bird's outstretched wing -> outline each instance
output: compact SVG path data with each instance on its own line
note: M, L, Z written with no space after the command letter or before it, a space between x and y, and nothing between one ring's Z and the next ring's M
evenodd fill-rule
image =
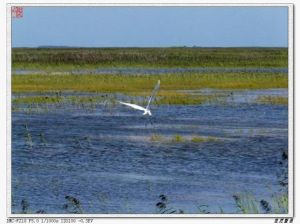
M145 111L146 109L145 108L135 104L132 104L119 101L119 103L133 108L139 110Z
M160 80L158 80L158 82L153 90L151 95L148 101L148 103L146 109L150 109L149 108L151 102L154 98L156 94L157 93L160 86Z

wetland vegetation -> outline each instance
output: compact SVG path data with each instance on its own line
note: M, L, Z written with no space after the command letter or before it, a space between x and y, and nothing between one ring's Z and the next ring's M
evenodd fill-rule
M71 92L120 93L130 96L141 97L149 97L153 84L159 80L163 83L155 104L195 105L216 100L223 96L211 95L192 94L182 91L187 90L194 90L206 88L239 90L244 89L255 89L288 88L288 77L286 73L274 72L275 73L237 72L222 73L188 72L157 74L88 74L80 75L64 73L67 69L86 69L104 67L170 67L235 67L276 68L287 67L287 49L283 48L190 48L183 47L181 48L65 48L15 48L12 52L12 62L13 69L38 69L56 71L60 71L59 75L51 72L51 75L34 73L35 74L18 75L12 74L12 93L39 92ZM84 103L92 103L103 102L103 98L97 96L89 97L79 97L31 96L14 99L14 103L57 103L61 102ZM256 100L261 103L286 104L286 99L262 97Z
M218 213L271 214L288 212L288 202L287 153L282 154L282 150L288 147L288 76L286 72L276 71L221 72L226 68L287 68L287 48L187 48L108 48L102 49L76 48L14 48L12 55L12 213L94 213L98 214L129 213L145 214L150 213L177 214L188 213L201 214ZM220 68L220 72L167 72L163 74L146 74L142 72L131 74L71 74L73 70L80 69L119 68L181 68L204 67ZM161 87L152 105L153 117L147 117L120 105L118 100L145 105L157 80L161 80ZM13 73L19 69L27 72L23 74Z
M90 68L109 67L199 67L287 67L288 63L288 52L287 48L206 48L196 47L192 48L184 47L173 47L168 48L14 48L12 52L12 64L13 68L28 69L53 69L57 68L62 69Z
M212 101L217 99L221 95L215 94L208 95L194 94L187 91L192 90L197 90L205 88L224 89L234 90L249 89L288 88L288 78L286 74L262 74L248 73L242 74L238 73L224 74L217 73L215 74L174 74L152 75L56 75L13 75L12 80L12 89L13 93L31 92L41 93L46 92L89 92L113 94L121 93L128 96L141 97L147 98L151 93L153 84L159 80L163 83L157 97L156 104L169 104L194 105ZM15 103L56 103L64 101L61 96L30 96L27 97L13 99ZM70 102L85 103L93 103L105 100L102 96L77 97L68 97L65 101ZM282 104L283 100L272 100L260 99L257 101L264 102L278 103Z
M19 92L64 91L102 92L118 92L135 94L133 93L143 93L148 94L152 91L153 83L156 83L160 79L163 84L161 87L161 92L173 90L189 90L205 88L232 89L252 89L275 88L287 88L288 82L288 76L285 74L264 74L246 73L218 74L175 74L153 75L134 75L130 76L124 75L50 75L13 75L12 80L12 92Z

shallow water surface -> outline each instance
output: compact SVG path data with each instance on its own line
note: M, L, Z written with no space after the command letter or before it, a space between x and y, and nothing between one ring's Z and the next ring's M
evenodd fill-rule
M49 74L47 73L56 74L83 74L81 75L90 74L123 74L127 75L134 74L156 74L179 73L195 72L200 73L230 73L237 72L237 73L241 72L262 73L288 73L288 68L233 68L211 67L206 67L184 68L129 68L108 68L86 69L80 69L66 70L68 69L54 71L36 70L19 69L15 69L11 72L16 75L37 74Z
M12 117L12 212L21 213L21 200L27 200L29 213L42 209L48 213L64 213L68 212L64 206L67 202L65 196L70 195L80 200L83 213L157 213L156 204L159 200L159 195L164 194L168 199L168 206L177 209L181 209L186 213L199 213L197 206L207 205L210 212L220 212L221 207L225 213L237 213L237 209L232 196L239 192L247 192L259 199L269 200L272 194L280 191L279 180L281 154L288 146L288 111L286 106L247 103L239 100L238 104L230 105L207 104L194 106L186 105L152 106L153 117L142 116L140 112L121 105L108 109L100 103L92 110L75 109L69 110L65 108L42 113L13 112ZM193 136L211 136L215 141L199 142L190 142ZM171 141L174 135L182 135L183 141L177 142ZM162 136L163 140L156 141L150 140L153 134Z

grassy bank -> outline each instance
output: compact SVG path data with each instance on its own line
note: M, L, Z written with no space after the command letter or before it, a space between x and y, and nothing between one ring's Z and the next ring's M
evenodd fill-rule
M288 52L287 48L201 48L195 47L191 48L185 47L176 47L171 48L14 48L12 51L12 65L13 69L40 69L44 70L59 69L97 68L104 67L194 67L254 67L258 68L267 67L287 67L288 63Z
M12 75L12 91L16 94L27 92L43 93L54 92L60 95L35 96L18 97L13 100L13 103L69 103L73 104L90 103L98 103L110 100L111 103L115 103L117 99L114 95L120 93L131 97L132 103L137 103L143 101L145 105L157 80L161 80L161 87L154 104L185 105L195 105L213 101L218 98L222 99L222 93L214 93L209 95L193 94L193 92L177 91L180 90L195 90L203 88L230 89L255 89L278 88L287 88L288 82L288 78L286 74L269 74L235 73L227 74L216 73L214 74L174 74L152 75L51 75ZM99 96L65 96L59 94L66 91L103 93ZM265 99L258 99L259 103L263 100L264 103L270 102ZM279 103L276 101L272 100L272 104Z
M114 105L118 102L118 97L114 94L102 94L99 96L55 96L51 93L42 96L38 95L32 96L23 96L19 94L11 101L15 104L35 104L37 105L46 103L47 104L71 104L75 105L88 104L96 104L100 103ZM207 96L189 94L185 93L179 93L175 91L165 91L158 94L153 103L153 104L160 105L164 104L167 105L195 105L214 101L219 95L216 94ZM141 93L135 93L131 95L126 94L131 96L130 102L135 104L140 103L147 105L149 94Z
M59 91L97 92L103 92L112 93L116 92L125 93L133 95L149 95L157 81L157 80L161 80L161 88L159 93L167 95L167 91L182 90L189 90L205 88L232 89L254 89L277 88L288 88L288 76L285 74L265 74L239 73L223 74L217 73L215 74L175 74L153 75L145 75L141 76L135 75L67 75L16 75L12 76L12 89L13 93L22 92L36 92Z

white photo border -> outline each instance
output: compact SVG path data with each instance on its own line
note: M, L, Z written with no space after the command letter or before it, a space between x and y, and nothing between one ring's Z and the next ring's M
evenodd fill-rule
M290 218L294 217L294 177L295 173L294 168L294 86L294 4L290 3L211 3L126 3L97 3L93 2L87 3L74 2L62 3L38 3L10 2L6 4L6 75L6 133L6 170L6 184L7 194L6 213L8 218L58 218L103 218L107 217L118 218L132 218L136 217L151 218L169 217L176 218L182 217L191 218L261 218ZM11 67L12 29L11 6L34 7L46 7L50 6L61 7L83 7L87 6L100 7L135 7L139 6L146 7L170 7L174 6L179 7L235 7L287 7L288 9L288 98L288 170L288 195L289 205L287 214L162 214L78 214L11 214L11 177L12 173L11 154L11 91Z

